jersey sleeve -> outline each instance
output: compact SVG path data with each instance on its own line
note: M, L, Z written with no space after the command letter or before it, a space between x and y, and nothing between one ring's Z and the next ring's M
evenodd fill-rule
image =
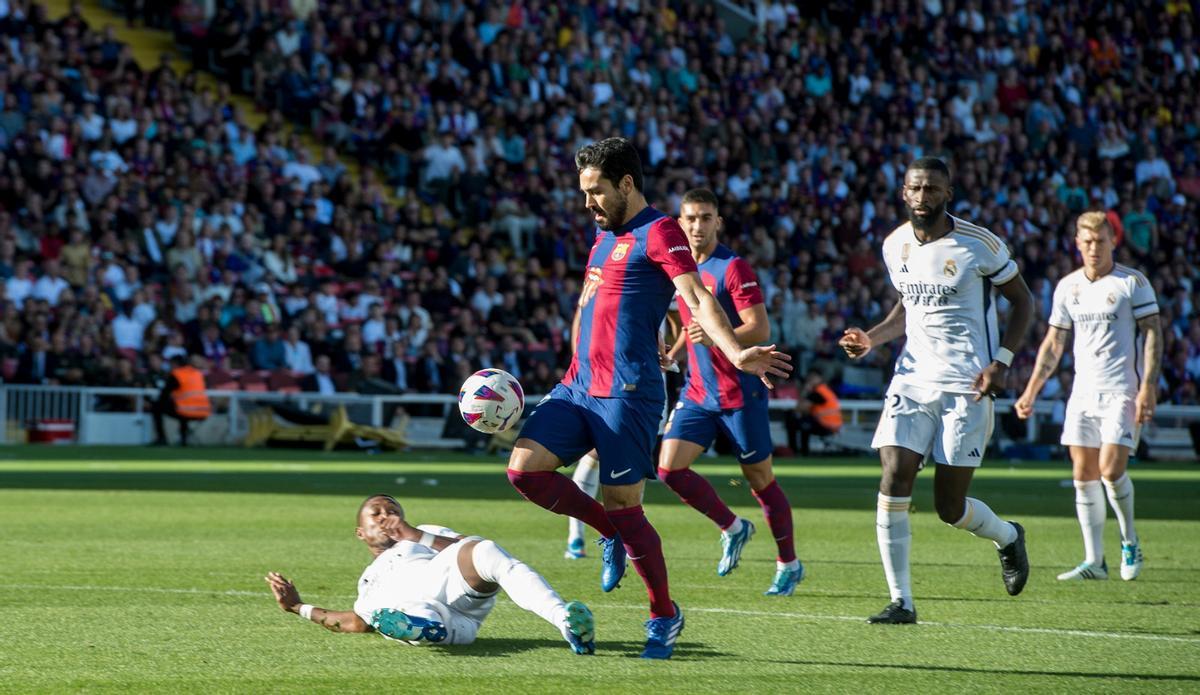
M680 275L698 271L697 267L682 229L674 218L664 217L653 224L647 237L647 257L672 279Z
M1134 273L1131 278L1134 284L1132 295L1132 313L1135 321L1159 313L1159 309L1154 290L1144 275L1140 273Z
M745 260L739 257L734 259L730 264L725 277L726 287L733 301L735 309L739 311L764 303L764 295L753 270Z
M442 536L452 538L457 538L463 535L447 527L430 524L425 524L415 527L419 530L430 534L434 536Z
M1073 327L1073 321L1067 308L1066 303L1066 283L1059 283L1055 290L1052 301L1052 306L1048 323L1053 326L1062 330L1071 330Z
M996 285L1001 285L1007 283L1019 274L1019 270L1006 244L997 237L993 237L996 243L979 243L979 269L982 275Z

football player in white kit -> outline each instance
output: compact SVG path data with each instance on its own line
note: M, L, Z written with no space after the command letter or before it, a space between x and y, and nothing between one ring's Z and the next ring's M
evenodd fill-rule
M904 624L918 621L912 597L909 561L911 533L908 513L915 477L928 457L935 461L934 500L939 519L994 543L999 553L1006 592L1015 596L1023 590L1029 571L1023 528L996 515L984 502L966 495L975 470L981 463L993 426L993 396L1004 389L1007 369L1033 318L1034 300L1004 242L987 230L946 213L946 206L953 196L949 169L942 160L926 156L913 162L906 171L902 195L910 219L884 239L883 256L891 281L901 296L886 318L869 331L849 327L839 343L851 358L862 358L875 346L905 336L872 445L881 454L882 474L877 502L877 539L892 601L882 612L867 619L869 623ZM1001 341L997 324L995 301L996 289L1012 304Z
M1085 558L1077 567L1058 576L1058 580L1108 579L1103 548L1103 530L1106 516L1105 491L1117 518L1122 540L1121 578L1128 581L1138 577L1144 561L1134 522L1134 487L1126 473L1129 456L1136 450L1140 426L1152 419L1157 399L1156 387L1162 359L1163 344L1154 289L1141 272L1114 262L1114 233L1103 212L1085 212L1077 220L1075 238L1084 266L1063 278L1056 287L1048 329L1028 384L1015 406L1019 418L1030 418L1036 397L1059 363L1069 338L1073 332L1074 386L1068 402L1061 443L1069 448L1076 492L1076 508L1083 535ZM1139 374L1138 333L1144 335L1142 368Z
M366 499L359 509L356 536L366 544L375 558L359 579L358 596L352 611L334 611L303 603L293 583L275 571L265 577L281 610L297 614L334 632L358 633L376 631L388 638L414 644L471 644L494 606L496 595L502 588L517 605L540 616L557 628L576 654L594 654L594 617L581 601L564 602L539 574L492 541L476 536L463 537L441 526L409 526L399 503L389 495L375 495Z

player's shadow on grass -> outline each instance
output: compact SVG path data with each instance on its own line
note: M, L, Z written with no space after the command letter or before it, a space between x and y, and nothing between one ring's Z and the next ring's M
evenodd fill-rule
M28 468L0 471L0 489L180 491L363 496L379 492L430 499L521 500L506 479L503 459L475 460L486 465L474 470L449 470L445 464L464 460L462 456L451 454L441 461L417 454L385 459L339 454L325 456L276 450L204 449L169 451L158 449L121 449L110 452L102 448L44 449L25 447L5 451L0 460L29 462ZM974 482L971 492L1007 516L1050 515L1074 518L1074 508L1058 480L1039 476L983 478ZM861 467L846 465L859 469L858 473L787 476L783 480L796 509L852 510L872 514L877 487L876 478L862 476ZM1155 500L1138 508L1140 519L1200 520L1200 506L1194 503L1200 484L1191 480L1143 480L1136 483L1139 500ZM291 464L292 468L257 470L196 470L195 466L173 471L164 459L221 463L231 462ZM725 483L729 476L706 471L702 464L696 470L708 476L731 506L758 507L747 486L729 487ZM915 513L933 516L932 475L924 475L914 494ZM650 481L646 488L646 503L679 506L678 498L663 485ZM156 462L147 470L134 466L119 470L88 469L89 465L107 460ZM338 462L379 464L381 470L365 472L335 470ZM55 465L51 470L38 470L36 460L79 461L78 468ZM1045 469L1046 465L1030 464L1030 471Z
M538 649L567 650L566 644L561 640L538 638L525 639L519 638L481 638L469 645L454 648L456 656L504 657ZM639 658L644 645L639 642L617 642L601 640L597 643L596 656ZM679 642L677 646L675 659L725 657L732 656L699 643Z
M939 666L897 663L898 664L886 664L844 661L767 659L761 661L767 663L807 666L841 667L859 669L898 670L913 670L940 673L960 673L1005 676L1039 676L1099 679L1106 681L1121 680L1146 680L1170 682L1187 682L1200 683L1200 676L1176 674L1128 673L1035 670L1003 668L990 669L953 666Z

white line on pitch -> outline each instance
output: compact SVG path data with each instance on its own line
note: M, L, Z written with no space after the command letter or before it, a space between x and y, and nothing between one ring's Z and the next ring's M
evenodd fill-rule
M1093 638L1142 640L1200 644L1200 639L1150 633L1146 634L1049 628L969 624L922 621L921 625L936 627L1028 634L1042 634ZM257 591L229 589L223 590L219 589L67 585L1 584L0 589L52 590L73 591L97 591L143 593L269 597L269 590ZM863 623L863 617L818 614L705 607L689 607L688 612L729 614L764 617L780 617L807 620ZM617 604L593 604L593 608L628 610L644 610L645 606ZM348 600L356 597L349 594L309 594L315 596Z

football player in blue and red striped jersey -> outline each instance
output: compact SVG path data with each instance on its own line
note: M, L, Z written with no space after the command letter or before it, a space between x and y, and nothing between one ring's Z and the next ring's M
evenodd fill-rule
M791 595L804 572L794 550L792 509L773 472L767 389L761 381L738 370L722 352L713 348L713 344L685 301L678 301L681 322L685 327L669 356L681 355L686 345L688 368L686 382L666 426L657 475L686 503L710 518L722 531L722 555L716 571L722 577L737 567L743 548L756 531L752 521L737 517L721 499L711 484L690 468L700 454L712 444L719 430L725 433L734 445L735 455L760 505L777 546L777 570L767 595ZM762 291L751 265L717 240L722 223L715 194L705 189L694 189L683 195L679 218L703 283L725 313L741 346L750 346L765 342L771 336Z
M659 328L676 291L713 341L735 366L769 384L769 375L786 377L791 369L786 355L769 346L742 347L720 306L703 285L679 222L646 204L641 163L635 147L625 138L610 138L582 147L575 155L580 187L597 228L578 307L580 329L575 352L565 377L534 410L515 444L508 466L509 481L527 499L549 510L583 520L600 534L603 560L601 588L610 592L622 578L628 555L647 587L651 604L644 658L669 658L683 625L683 615L671 599L660 538L642 511L644 480L655 477L654 445L666 393L660 369ZM603 505L590 497L556 469L594 448L600 460Z

